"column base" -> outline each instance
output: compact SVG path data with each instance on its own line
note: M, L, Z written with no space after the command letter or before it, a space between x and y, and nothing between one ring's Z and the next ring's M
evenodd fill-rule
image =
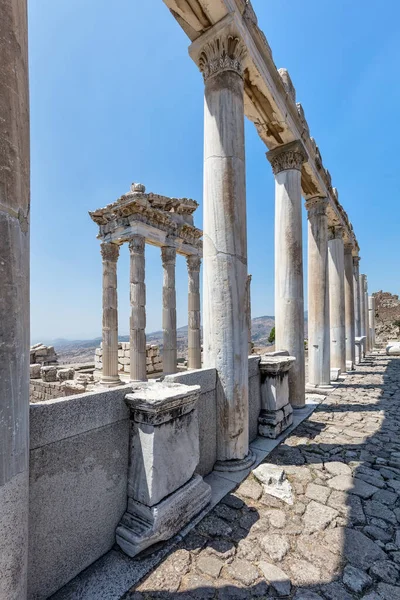
M112 387L116 386L123 385L123 383L118 376L117 380L116 378L109 377L111 378L104 377L106 378L101 377L99 382L99 386L100 385L104 387Z
M321 384L319 385L308 383L306 385L306 393L310 393L324 395L328 394L331 391L335 389L335 386L334 386L330 384Z
M260 436L274 439L278 436L293 423L293 407L288 403L276 411L266 410L261 411L258 421L258 432Z
M331 381L338 381L339 377L341 373L341 369L339 368L332 368L331 366L330 373Z
M354 365L353 361L349 360L351 361L346 361L346 370L347 372L355 370L354 369Z
M242 459L237 459L221 461L217 461L214 465L214 470L224 472L231 472L240 471L251 467L255 463L256 459L256 455L250 450L248 454Z
M196 474L184 485L154 506L150 507L132 499L128 499L128 507L116 531L116 542L128 556L133 557L143 550L154 544L171 538L177 533L208 505L211 499L211 489L201 476Z

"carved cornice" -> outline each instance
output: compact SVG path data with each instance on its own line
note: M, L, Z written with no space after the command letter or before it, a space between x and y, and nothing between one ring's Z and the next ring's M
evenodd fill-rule
M100 248L102 257L104 261L108 261L117 262L119 255L119 245L115 243L111 243L107 242L105 243L101 243L101 244Z
M266 153L267 158L271 164L274 175L276 175L285 170L291 170L295 169L301 171L302 165L307 160L307 155L301 142L297 140L279 147Z
M175 247L167 246L163 246L161 249L161 254L162 262L163 266L170 265L175 265L176 259L176 249Z
M219 36L205 44L200 52L198 60L198 65L205 81L210 77L224 71L233 71L243 78L243 62L246 52L246 46L239 37L232 34L226 34L223 31Z
M187 263L188 271L193 272L199 272L200 270L201 262L201 258L198 256L194 255L190 255L186 257Z
M145 249L145 240L144 236L135 234L136 235L133 235L129 242L129 248L131 252L132 253L139 254L143 254Z
M309 198L305 203L305 206L308 212L308 217L309 219L313 217L320 216L327 216L327 209L329 202L327 198L319 197Z

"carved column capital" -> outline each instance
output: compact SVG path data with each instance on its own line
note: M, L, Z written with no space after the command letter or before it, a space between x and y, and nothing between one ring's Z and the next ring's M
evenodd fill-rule
M352 254L353 250L353 244L350 242L345 242L344 245L344 253L347 254Z
M274 175L276 175L285 170L291 170L295 169L301 171L302 165L307 160L307 155L302 143L298 140L294 141L274 149L266 153L267 158L271 164Z
M115 243L109 242L103 242L105 243L101 243L101 254L104 261L110 261L117 262L119 255L119 245Z
M353 264L355 267L359 267L359 262L360 264L361 257L357 256L353 256Z
M327 213L327 208L329 203L327 198L321 197L312 197L314 198L307 199L305 203L306 208L308 213L308 218L316 216L325 216Z
M328 238L329 240L333 240L338 239L343 240L344 232L344 228L341 226L332 226L328 228Z
M145 240L144 236L136 234L134 235L133 235L129 242L129 248L131 253L139 254L143 254L145 249Z
M163 246L161 249L161 254L162 262L163 266L170 265L175 265L176 259L176 249L175 247L167 246Z
M199 272L200 271L201 261L201 257L196 255L190 255L186 257L186 258L188 270L191 271Z

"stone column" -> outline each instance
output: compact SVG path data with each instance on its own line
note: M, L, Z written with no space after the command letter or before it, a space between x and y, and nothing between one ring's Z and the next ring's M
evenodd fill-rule
M353 255L352 257L353 245L347 242L344 246L344 284L345 306L345 334L346 356L346 370L353 370L355 363L355 325L354 302L354 284Z
M205 86L204 123L204 207L203 228L204 232L203 253L203 344L204 366L216 368L218 373L217 390L217 461L215 468L222 470L242 469L254 463L254 457L248 450L248 325L245 308L246 302L247 252L245 166L243 61L245 53L245 46L235 31L233 15L228 15L194 42L188 50L204 75Z
M175 247L165 246L161 248L161 253L163 269L163 309L162 316L163 338L163 374L169 374L175 373L177 369L177 342L176 319L176 300L175 277L176 251Z
M145 333L146 321L146 297L145 274L145 238L140 235L134 235L129 243L130 255L130 298L131 308L130 331L130 379L133 381L147 381L146 366L146 337Z
M366 275L365 278L365 286L364 290L365 298L364 302L365 304L365 325L366 347L366 352L370 352L371 348L370 339L370 331L369 318L368 297L368 283Z
M248 275L246 282L246 313L248 325L248 351L249 357L252 353L252 331L251 308L251 285L252 275Z
M29 400L29 332L30 328L29 307L29 215L30 191L28 62L27 49L27 9L25 0L5 0L0 3L0 233L0 598L7 600L25 600L27 593L28 506Z
M363 345L364 355L365 356L367 350L366 345L366 315L365 292L365 281L366 277L363 273L359 277L359 283L360 305L360 321L361 337L365 338L362 345Z
M201 260L200 256L193 255L187 256L188 278L188 369L201 369L201 337L200 314L200 284L199 279Z
M304 304L303 281L302 240L301 184L301 170L306 154L300 141L295 141L275 149L267 153L267 157L271 164L275 178L275 341L276 350L286 350L297 360L289 372L289 390L290 402L294 408L302 408L305 404L305 368L304 345Z
M375 346L375 298L374 296L370 296L368 297L369 319L369 325L370 337L369 335L370 343L370 349L373 350Z
M328 262L328 227L326 210L328 203L326 198L314 198L307 200L306 205L308 213L308 358L309 362L308 373L309 384L316 387L329 386L330 382L330 336L329 313L329 285Z
M359 268L360 256L353 256L353 278L354 300L355 324L355 337L357 338L361 336L361 306L360 301L359 278ZM359 364L362 358L360 350L361 346L358 342L355 347L355 360L356 364Z
M328 245L329 267L330 328L331 342L331 368L342 372L346 371L345 319L344 269L344 260L343 227L336 226L330 228Z
M117 263L119 255L119 246L115 243L101 243L101 251L103 262L103 314L102 333L103 355L103 367L101 381L102 384L108 386L118 385L120 382L118 371L118 313L117 290Z

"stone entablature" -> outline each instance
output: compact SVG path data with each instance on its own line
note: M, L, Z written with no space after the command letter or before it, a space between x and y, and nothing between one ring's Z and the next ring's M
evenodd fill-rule
M158 345L146 344L146 371L148 375L162 372L163 368L163 363ZM118 364L119 372L130 374L130 342L120 342L118 345ZM103 354L102 346L95 349L95 369L102 372L103 365L102 358Z
M178 253L185 255L202 255L202 231L194 226L193 214L198 206L197 201L186 198L173 198L152 193L146 193L144 184L132 183L130 191L123 195L115 202L88 214L99 227L99 233L98 238L107 242L122 243L130 240L133 235L142 235L147 243L161 247L165 245L175 247Z

